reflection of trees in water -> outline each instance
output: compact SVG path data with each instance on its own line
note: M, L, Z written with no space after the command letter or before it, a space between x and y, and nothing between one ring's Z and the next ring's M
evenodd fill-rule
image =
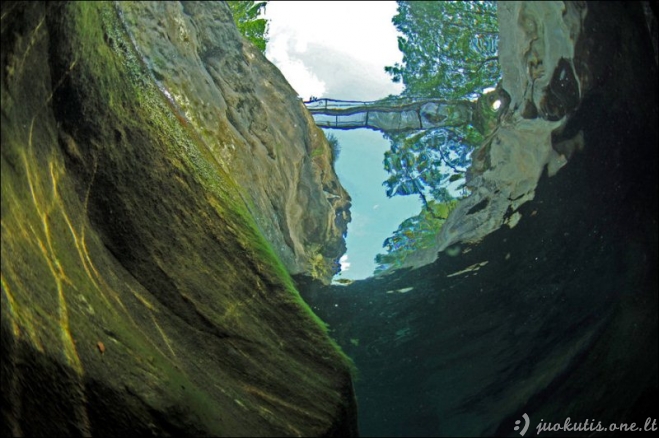
M465 175L470 163L470 153L483 142L483 138L495 123L499 108L494 102L499 100L500 90L483 95L485 89L496 86L500 78L498 59L498 27L495 2L416 2L398 1L398 14L391 20L402 35L398 39L399 48L403 54L403 62L385 68L395 82L402 82L405 86L402 96L477 101L468 123L460 125L419 131L412 134L386 133L391 143L390 150L385 153L384 167L391 176L383 183L389 197L397 195L419 195L423 202L421 213L404 221L383 246L388 253L376 256L376 273L399 267L417 250L430 246L448 214L456 204L454 197L466 196Z
M420 122L413 129L436 124L434 128L408 132L395 132L384 130L391 143L390 150L385 153L384 168L391 175L383 184L389 197L400 195L418 195L424 204L421 213L404 221L393 235L383 243L387 253L376 256L377 272L400 266L416 250L429 246L455 203L454 198L466 196L465 178L472 151L482 143L484 135L491 129L498 114L492 105L500 96L499 90L483 96L483 90L496 85L500 77L498 58L498 28L495 3L487 1L469 2L399 1L397 14L392 21L400 33L398 44L403 56L402 62L385 68L395 82L402 82L406 88L400 95L369 104L381 104L383 112L377 113L375 107L371 108L371 129L381 129L376 118L386 127L388 114L394 118L402 116L403 109L395 107L415 100L432 98L455 103L435 105L433 111L420 110L412 117ZM268 2L230 1L229 5L240 32L263 52L267 42L267 21L259 17ZM367 109L353 108L344 111L337 107L331 115L366 113L364 127L368 127L369 115ZM335 161L340 150L337 139L330 134L329 139ZM351 128L359 127L358 121ZM347 117L344 123L351 124Z
M441 203L430 199L418 215L409 218L402 222L392 236L385 240L383 246L386 250L387 254L378 254L375 258L376 266L375 275L388 271L403 267L419 249L428 248L434 244L436 234L443 224L448 215L457 205L457 199Z
M403 62L385 68L395 82L401 82L406 86L403 95L410 96L439 97L445 99L473 99L478 97L483 89L496 83L500 75L498 61L498 25L496 15L496 6L494 2L414 2L398 1L398 14L392 20L397 29L403 35L398 38L399 48L403 54Z

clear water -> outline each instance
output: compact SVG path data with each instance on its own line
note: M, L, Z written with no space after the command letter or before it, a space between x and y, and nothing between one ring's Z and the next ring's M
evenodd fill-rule
M389 176L382 166L384 152L389 149L389 142L379 132L367 130L343 131L332 130L334 135L339 139L341 150L335 168L341 182L352 198L352 222L348 225L347 252L342 261L342 271L335 279L362 279L372 276L376 265L374 259L377 254L384 252L383 241L390 236L400 223L411 215L418 214L421 208L421 202L417 196L387 198L382 182Z
M329 324L331 334L356 363L360 373L355 385L359 408L360 432L365 436L521 436L520 424L529 421L527 436L535 436L542 424L564 425L568 416L573 423L589 421L592 427L635 422L656 427L658 398L657 249L657 66L641 10L606 2L589 8L587 26L592 57L593 91L582 101L563 134L582 132L587 144L554 178L542 177L533 200L519 208L523 218L514 229L503 227L476 244L462 245L459 251L442 253L434 263L415 270L399 271L381 278L369 278L344 286L323 286L304 278L298 279L300 291L318 315ZM348 151L351 140L341 134L345 161L336 164L340 179L353 197L353 216L356 220L348 234L349 273L357 274L357 244L352 239L360 233L360 211L373 210L375 191L381 190L379 176L369 183L361 177L378 172L363 170L367 160L377 169L381 161L363 142L351 150L360 150L353 158ZM593 436L594 429L582 429L571 436ZM419 205L397 214L414 215ZM543 436L564 436L564 432L544 432Z

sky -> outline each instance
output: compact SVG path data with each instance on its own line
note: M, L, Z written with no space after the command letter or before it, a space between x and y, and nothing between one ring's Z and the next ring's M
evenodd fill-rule
M397 46L397 32L391 21L396 12L396 2L301 2L272 1L268 3L265 16L269 21L269 39L266 52L266 57L279 68L300 97L307 100L311 97L351 100L376 100L402 91L402 85L393 83L383 68L401 61L402 56ZM402 221L419 213L422 204L416 196L387 198L382 183L388 176L382 165L383 155L390 145L379 132L363 129L349 131L327 130L339 139L341 151L335 166L339 179L352 198L352 222L348 225L347 252L341 259L342 271L337 278L356 280L371 276L376 265L373 260L376 254L383 252L382 244L397 228Z
M277 1L268 3L265 16L269 19L269 39L266 55L281 71L301 97L306 100L311 96L319 97L328 96L338 99L371 100L399 93L402 89L401 84L393 84L383 67L401 61L402 56L397 47L397 32L390 20L396 13L396 2L352 2Z

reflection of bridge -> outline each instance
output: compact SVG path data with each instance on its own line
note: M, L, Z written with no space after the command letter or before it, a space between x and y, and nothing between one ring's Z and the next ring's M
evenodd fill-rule
M406 98L386 99L368 102L354 101L345 101L323 98L304 102L319 127L345 130L350 129L365 128L382 131L406 131L463 125L471 123L475 107L475 102L465 101L450 101L428 98Z

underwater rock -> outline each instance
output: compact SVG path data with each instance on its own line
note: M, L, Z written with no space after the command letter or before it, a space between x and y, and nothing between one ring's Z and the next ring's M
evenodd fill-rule
M347 198L326 159L308 154L314 148L329 152L329 147L282 76L239 37L226 4L88 2L3 2L1 75L2 241L1 346L2 436L145 435L264 436L356 435L358 429L349 361L329 338L324 325L308 310L275 252L280 254L290 268L305 271L306 245L313 243L329 258L341 253L344 223L335 220L337 210L346 206ZM290 239L289 251L273 250L261 231L275 244ZM331 205L322 190L337 196Z
M422 263L434 260L437 253L459 242L475 242L498 229L526 202L533 199L536 186L547 165L552 176L566 163L569 156L559 154L552 147L553 133L562 129L578 106L586 90L581 83L580 75L575 71L575 63L584 62L582 55L575 51L587 10L577 2L503 2L498 4L498 14L500 33L499 50L502 73L502 88L510 99L494 133L487 138L483 146L472 154L473 163L469 172L468 185L473 193L457 205L438 234L436 246L426 252ZM487 208L474 212L473 207L487 201Z

